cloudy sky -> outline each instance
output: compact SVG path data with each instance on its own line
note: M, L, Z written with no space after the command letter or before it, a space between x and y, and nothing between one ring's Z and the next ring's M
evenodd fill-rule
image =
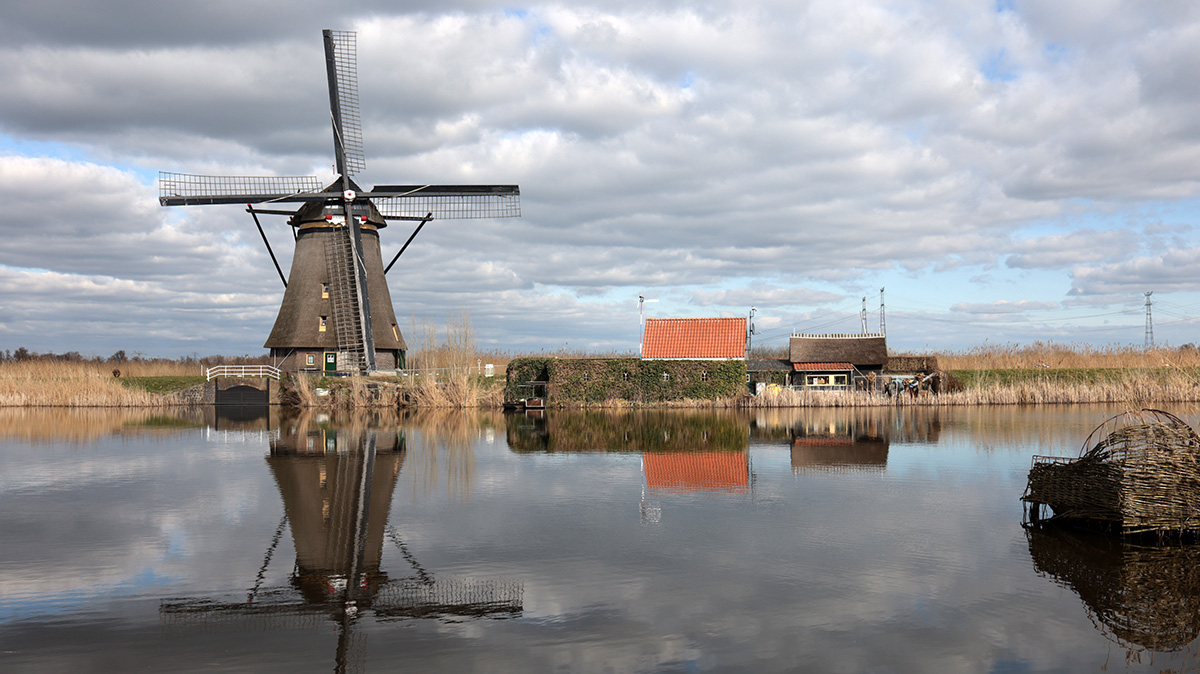
M437 323L467 310L481 347L515 351L636 351L639 294L653 317L743 316L756 306L757 344L782 345L790 332L858 332L864 296L871 330L878 329L881 287L890 346L897 349L964 349L986 343L1143 344L1145 291L1153 291L1154 335L1159 343L1200 343L1200 100L1200 5L1190 2L931 0L624 2L513 5L482 0L344 3L336 13L310 0L188 3L9 0L0 11L0 289L0 347L107 355L118 349L154 355L261 353L283 289L249 216L238 206L163 208L156 203L158 170L233 175L334 175L320 29L357 30L360 90L367 164L359 183L517 183L523 192L521 219L444 221L430 224L388 276L400 325ZM278 217L265 222L272 245L290 262L290 229ZM400 223L383 232L384 257L389 260L410 232Z

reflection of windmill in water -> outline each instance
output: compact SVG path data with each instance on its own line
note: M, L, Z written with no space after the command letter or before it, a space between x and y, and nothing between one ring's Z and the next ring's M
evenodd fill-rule
M159 610L165 627L183 630L199 626L229 624L273 628L314 627L331 618L338 627L337 664L341 672L352 658L364 656L360 638L354 634L355 622L366 613L381 621L415 618L473 617L478 618L506 618L519 616L523 610L523 587L519 582L469 579L440 579L422 566L387 519L394 491L406 452L404 436L395 431L324 429L304 422L284 424L267 460L280 491L286 509L254 584L244 597L224 602L203 598L164 601ZM290 526L296 554L295 565L287 586L264 586L264 579L286 524ZM413 571L409 576L391 579L381 566L387 538Z
M265 344L284 369L336 369L344 372L403 368L407 346L398 328L385 275L425 223L435 218L448 219L514 217L520 215L519 188L514 185L381 185L364 192L350 177L365 168L357 87L356 42L355 33L327 30L323 32L338 179L326 187L314 176L209 176L160 173L160 203L165 206L217 204L247 204L286 289L273 329ZM257 218L261 213L290 216L288 223L294 228L295 246L290 273L286 280ZM391 220L417 221L417 227L386 269L383 265L378 233ZM254 208L254 204L301 203L297 211Z

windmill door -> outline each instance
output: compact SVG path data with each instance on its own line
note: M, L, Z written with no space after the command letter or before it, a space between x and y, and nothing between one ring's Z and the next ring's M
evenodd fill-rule
M337 371L337 352L324 352L324 371L331 373Z

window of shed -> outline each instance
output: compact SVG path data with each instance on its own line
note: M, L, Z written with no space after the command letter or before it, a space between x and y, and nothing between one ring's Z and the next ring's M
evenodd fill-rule
M315 354L306 354L306 365L311 366L315 365Z
M701 378L700 376L701 381L706 382L709 380L709 375L708 371L702 371L701 374Z
M662 381L666 382L669 381L670 377L669 373L662 373Z

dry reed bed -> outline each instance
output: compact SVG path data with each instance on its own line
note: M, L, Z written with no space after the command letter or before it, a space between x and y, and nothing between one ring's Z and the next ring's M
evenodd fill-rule
M383 379L346 378L337 381L328 390L328 395L317 395L316 381L306 378L297 378L289 381L282 400L288 405L301 408L325 407L339 409L376 408L479 409L499 409L502 404L502 389L496 386L483 387L476 378L463 373L449 375L448 381L436 382L429 378L412 383Z
M1152 379L1130 371L1120 379L1109 382L1085 384L1066 384L1049 381L1030 381L1011 384L994 384L986 387L936 395L924 395L914 398L906 394L890 397L856 391L840 393L797 390L768 391L747 401L748 407L806 407L920 406L1055 404L1196 402L1200 400L1200 383L1187 373L1171 372Z
M102 363L68 362L36 360L0 363L0 407L163 407L173 404L170 398L123 386L112 373L113 366ZM165 376L196 375L195 367L172 363L153 362L149 363L126 362L120 365L122 376Z
M24 407L41 406L64 407L159 407L172 404L168 398L143 391L126 388L110 375L83 372L67 373L16 375L0 370L0 407Z
M1165 347L1148 350L1127 345L1058 344L1047 342L1036 342L1028 346L1008 345L985 345L964 351L935 353L942 370L999 370L1049 368L1054 369L1130 369L1167 367L1194 368L1200 367L1200 349L1188 347L1178 348Z

